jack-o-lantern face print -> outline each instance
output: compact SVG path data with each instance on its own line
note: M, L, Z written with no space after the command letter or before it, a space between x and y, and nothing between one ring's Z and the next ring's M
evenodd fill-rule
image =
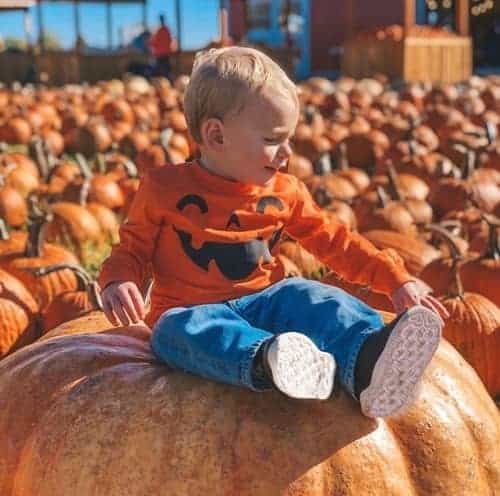
M229 280L241 280L246 278L256 269L261 258L266 263L270 263L272 259L271 251L279 240L282 232L282 228L274 232L268 242L259 237L256 239L240 243L206 242L198 249L192 247L192 234L174 227L182 246L184 252L196 265L208 272L210 260L214 260L221 273ZM209 212L209 208L206 201L200 195L190 194L177 201L176 208L181 211L189 205L195 204L203 215ZM267 206L271 205L280 211L285 209L280 199L272 196L264 196L257 203L256 211L263 214ZM241 227L237 214L233 212L228 219L226 228L232 224Z

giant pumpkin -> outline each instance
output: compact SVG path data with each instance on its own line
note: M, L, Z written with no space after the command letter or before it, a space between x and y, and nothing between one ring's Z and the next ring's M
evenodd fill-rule
M362 416L358 405L343 392L324 402L296 401L274 392L260 394L212 382L168 368L155 360L149 348L148 329L142 326L109 329L101 313L93 313L55 329L40 341L0 361L0 495L5 496L86 496L95 495L118 496L168 495L253 496L396 496L421 495L432 496L482 496L500 494L500 414L475 373L447 342L443 342L427 371L418 400L404 415L390 420L373 420Z

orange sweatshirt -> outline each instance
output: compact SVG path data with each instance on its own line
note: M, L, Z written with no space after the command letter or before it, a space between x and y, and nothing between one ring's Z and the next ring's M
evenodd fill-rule
M110 256L103 265L99 280L101 287L118 280L134 281L140 288L151 269L155 280L152 294L151 309L146 321L151 326L164 311L172 307L223 301L249 294L267 287L284 278L284 269L278 258L280 237L287 234L316 256L332 270L349 281L362 284L389 295L397 288L413 278L405 270L403 261L396 252L390 249L379 251L368 240L346 228L343 224L329 221L314 203L305 185L292 175L278 172L266 186L255 186L231 181L212 174L196 161L182 166L167 166L150 171L142 181L125 222L120 228L120 243L114 247Z

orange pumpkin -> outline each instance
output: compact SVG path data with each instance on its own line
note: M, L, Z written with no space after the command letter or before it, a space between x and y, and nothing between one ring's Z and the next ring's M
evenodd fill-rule
M442 302L449 312L450 316L445 322L443 334L475 369L491 395L496 396L500 399L500 375L498 367L499 361L498 352L500 348L500 308L488 298L476 293L464 291L459 270L459 263L455 260L450 271L452 280L448 288L447 295L442 298Z
M489 234L489 241L484 253L477 258L473 258L466 261L461 265L460 272L463 284L467 291L478 293L488 298L500 307L500 292L499 288L500 274L500 246L499 241L500 225L500 221L491 216L484 216L488 220Z
M58 293L71 289L76 289L76 279L72 272L67 270L58 271L42 279L35 276L33 272L37 268L56 263L64 262L76 264L79 262L74 255L61 247L43 242L44 228L46 224L46 217L41 216L34 219L28 236L23 246L17 246L22 250L15 252L11 251L0 256L0 268L10 273L20 280L34 297L42 310Z
M38 312L38 306L32 296L23 284L17 279L8 273L0 269L0 359L19 348L32 342L39 336L38 324L35 318Z
M45 333L63 323L72 320L88 313L94 310L102 309L99 296L97 284L91 280L90 276L82 267L70 264L57 264L38 268L34 274L38 277L43 277L60 270L65 269L71 270L77 279L78 283L76 290L71 290L65 291L57 295L44 310L42 314L43 332Z
M414 275L419 275L423 268L434 260L440 257L440 253L437 249L425 242L394 231L384 230L372 230L361 233L379 249L391 248L397 251L404 261L409 272Z
M299 269L304 277L318 279L326 270L326 268L316 257L306 250L299 244L294 241L286 240L280 244L280 253L292 261Z
M260 394L208 381L164 366L151 354L148 329L142 326L110 328L101 313L93 313L55 329L36 345L26 347L0 363L0 446L0 494L7 496L43 496L104 494L137 496L162 493L225 496L374 495L438 494L442 496L499 494L500 490L500 414L474 372L448 343L443 342L425 375L419 398L405 414L389 420L373 420L362 416L358 405L341 390L331 400L320 402L293 401L277 393Z

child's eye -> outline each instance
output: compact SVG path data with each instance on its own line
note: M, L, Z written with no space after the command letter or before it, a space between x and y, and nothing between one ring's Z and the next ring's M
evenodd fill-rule
M285 138L273 137L275 138L264 138L264 139L267 144L276 145L280 145L286 142L288 140Z

